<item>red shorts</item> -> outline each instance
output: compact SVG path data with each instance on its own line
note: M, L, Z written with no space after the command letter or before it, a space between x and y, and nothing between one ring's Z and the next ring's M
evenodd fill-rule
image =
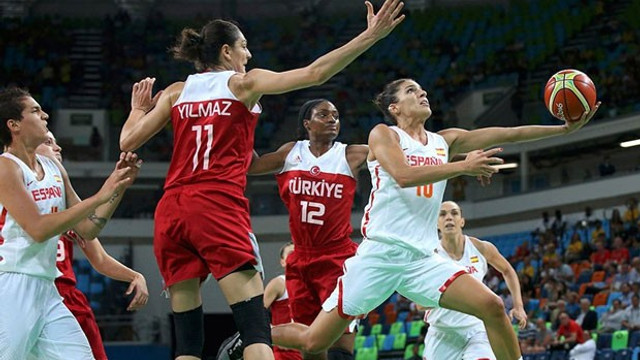
M224 277L240 267L248 263L254 266L258 271L262 272L262 265L256 240L251 230L247 199L194 186L185 186L167 191L159 202L155 211L154 252L163 278L167 287L178 282L194 278L204 279L210 272L217 279Z
M63 298L63 302L76 318L88 340L94 356L96 360L107 360L107 356L104 347L100 333L95 317L87 299L83 293L74 286L56 284L58 291Z
M303 360L301 353L299 351L295 350L284 349L274 346L273 349L274 356L275 360Z
M345 260L355 255L358 245L349 239L329 247L313 249L302 249L295 247L293 252L287 259L287 265L285 269L286 283L292 317L295 322L311 325L322 308L322 303L328 298L335 288L339 277L343 275L343 265Z

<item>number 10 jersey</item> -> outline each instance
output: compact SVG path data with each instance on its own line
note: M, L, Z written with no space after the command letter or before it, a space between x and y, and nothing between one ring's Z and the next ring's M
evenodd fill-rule
M282 171L276 175L280 196L289 212L289 223L292 239L297 249L326 247L334 245L350 237L352 230L350 220L356 185L356 181L348 163L346 159L346 151L347 145L337 142L325 153L318 158L310 152L308 139L297 142L287 156Z

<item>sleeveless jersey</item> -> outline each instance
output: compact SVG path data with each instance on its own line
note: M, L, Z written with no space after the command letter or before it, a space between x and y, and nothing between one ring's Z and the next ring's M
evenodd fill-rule
M243 196L246 185L246 174L252 159L254 140L254 132L261 109L257 104L251 112L236 98L229 88L228 84L230 77L236 73L232 71L223 72L210 72L191 75L187 78L180 96L172 108L171 118L174 134L174 148L165 185L165 190L185 185L199 184L210 187L215 185L216 190L235 196Z
M464 328L477 325L484 326L481 320L473 316L443 308L435 308L428 310L425 314L425 321L439 329L449 329ZM451 260L460 265L465 267L469 273L477 279L482 282L488 270L488 265L486 259L473 244L471 240L465 235L465 243L462 257L457 261L451 258L441 244L437 245L436 252L444 258Z
M439 241L437 230L437 219L446 185L445 181L413 187L401 188L385 169L376 160L367 162L372 181L372 187L368 203L362 220L361 231L365 239L401 246L427 256L431 254ZM389 127L399 135L401 147L407 162L411 166L426 166L441 165L448 162L448 144L442 136L426 131L428 140L426 146L410 137L405 131L395 126Z
M289 304L289 299L287 290L285 285L285 290L282 296L275 300L271 305L270 310L271 308L272 322L271 320L272 325L276 325L290 323L292 322L291 314ZM285 275L279 275L283 280L285 280Z
M55 279L56 286L62 284L72 286L76 286L76 278L72 267L73 257L73 238L78 236L71 230L61 235L58 241L56 260L56 265L61 274L60 276Z
M293 242L297 248L315 248L333 245L338 242L350 237L352 230L350 222L351 213L356 187L356 182L346 159L346 151L347 145L337 142L325 153L318 158L310 152L308 139L296 142L287 156L282 171L276 175L280 196L289 212L289 223Z
M57 274L55 263L59 234L41 243L36 242L24 231L7 210L0 203L0 272L15 272L49 279L53 281ZM61 172L53 160L43 156L36 155L38 161L41 165L45 174L42 180L37 180L36 175L23 161L9 153L0 155L13 161L19 165L23 174L23 181L25 188L36 204L41 215L66 210L66 197L64 184Z

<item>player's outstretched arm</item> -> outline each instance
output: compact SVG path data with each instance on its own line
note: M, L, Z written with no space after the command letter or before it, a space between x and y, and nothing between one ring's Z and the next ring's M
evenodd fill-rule
M254 151L254 155L250 166L248 172L249 175L260 175L273 173L277 172L283 168L287 156L295 144L295 142L290 142L283 145L274 152L268 153L261 156Z
M36 242L43 242L70 229L93 213L99 206L108 202L113 196L131 183L131 169L127 168L116 169L106 181L98 193L91 197L66 210L47 214L41 214L35 202L24 186L22 173L18 165L8 159L0 158L0 178L2 182L0 189L0 202L27 234Z
M585 112L580 121L572 122L568 122L563 125L547 126L534 125L513 127L491 127L476 129L471 131L455 128L446 129L439 132L445 139L450 147L450 155L453 155L477 149L482 149L502 144L532 141L555 136L571 133L576 131L588 123L595 114L600 106L600 101L589 113Z
M245 74L239 74L231 78L230 85L231 89L241 101L247 104L254 104L263 94L279 94L324 83L333 76L344 68L381 39L387 36L405 17L399 13L405 4L398 0L386 0L376 14L374 11L373 6L369 1L365 2L367 9L367 29L343 46L332 51L322 56L306 67L284 72L275 72L262 69L254 69Z
M145 279L143 275L129 268L118 261L108 254L102 246L98 238L92 241L88 241L82 249L91 265L97 272L110 278L116 280L131 283L125 294L136 293L127 308L130 311L137 310L145 306L148 300L148 291Z
M138 175L142 162L135 153L123 153L120 154L120 159L117 163L114 172L121 171L126 168L128 177L128 181L116 191L112 193L110 198L106 202L99 206L84 219L76 224L73 228L76 233L84 239L91 239L96 238L108 221L121 201L123 196L122 196L127 187L131 185ZM66 172L62 168L63 172L63 176L67 198L67 204L68 208L72 208L78 205L81 201L74 189Z
M503 257L492 243L474 238L470 237L471 240L476 247L486 259L489 265L493 266L497 270L503 275L507 286L513 298L513 308L509 313L510 319L517 318L520 329L524 329L527 322L527 315L524 308L519 280L516 271L507 260Z
M146 78L134 84L132 89L131 110L127 119L121 131L119 143L122 151L134 151L143 145L156 134L165 127L169 120L171 115L171 107L178 97L180 92L184 86L184 82L177 82L169 86L152 97L152 91L155 78Z
M437 182L461 175L482 176L490 176L498 171L492 165L503 163L502 159L494 156L502 149L493 149L485 151L476 150L469 153L464 161L449 163L433 166L409 166L400 146L398 135L386 125L380 124L373 129L369 136L369 160L377 160L382 167L388 172L401 187L410 187Z

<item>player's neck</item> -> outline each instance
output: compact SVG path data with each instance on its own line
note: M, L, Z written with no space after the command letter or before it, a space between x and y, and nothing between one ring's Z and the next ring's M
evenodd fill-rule
M30 149L27 145L23 144L12 144L11 146L7 147L6 152L10 153L21 160L30 168L35 171L37 170L37 162L36 158L35 149Z
M398 127L404 131L410 136L414 139L424 144L426 144L427 139L427 135L424 126L424 121L412 120L414 121L409 121L398 124Z
M455 235L449 236L443 236L441 243L446 252L455 260L459 260L462 256L464 252L465 243L463 234L460 233Z
M309 149L313 155L317 157L321 156L325 153L330 150L334 143L334 141L333 140L325 139L312 139L309 143Z

